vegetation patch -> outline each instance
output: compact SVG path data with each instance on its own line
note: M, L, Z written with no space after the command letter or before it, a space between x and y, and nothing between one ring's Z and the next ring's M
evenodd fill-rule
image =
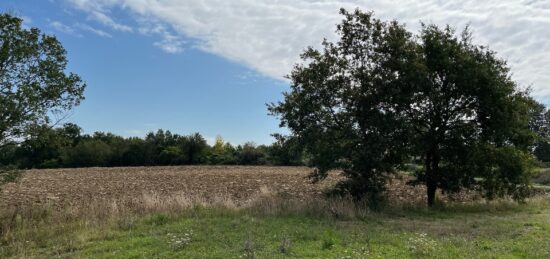
M246 209L195 206L165 217L158 214L137 216L132 228L120 228L116 217L101 223L95 219L63 219L60 214L45 215L41 220L19 217L16 227L9 233L3 233L1 257L23 257L46 258L52 257L111 258L145 257L186 258L204 257L215 258L308 258L363 258L368 257L397 258L462 258L466 254L470 257L503 257L548 258L550 254L547 245L550 240L550 205L547 197L541 197L520 205L508 201L475 203L440 208L434 212L421 208L403 208L395 207L357 217L358 213L348 215L346 220L334 218L330 213L321 214L317 212L287 208L276 212L266 210L262 207L250 207ZM312 214L325 215L320 217L311 217ZM348 208L352 211L358 208Z

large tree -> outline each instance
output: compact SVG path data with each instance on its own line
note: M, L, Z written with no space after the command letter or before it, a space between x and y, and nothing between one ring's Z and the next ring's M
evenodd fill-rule
M26 29L22 25L22 19L8 14L0 14L0 146L14 140L20 139L25 136L30 126L51 123L52 115L57 117L73 107L79 104L83 97L85 85L77 74L66 73L67 60L66 52L61 43L53 36L44 34L37 28Z
M402 87L412 89L406 96L403 115L410 130L409 141L413 149L411 154L420 157L425 168L417 173L417 182L426 183L428 204L433 205L437 188L447 191L457 191L463 187L470 188L479 186L489 198L497 196L510 195L516 198L524 197L527 188L530 156L529 152L536 135L530 128L530 110L535 102L511 80L506 62L496 57L495 52L472 43L470 34L467 27L459 37L455 36L455 31L448 26L444 30L433 25L423 26L417 44L416 71L406 71L414 74L404 78L413 78L410 83L402 82Z
M457 191L463 188L480 187L487 196L514 194L518 199L525 193L530 146L534 137L529 127L529 99L510 78L507 64L486 48L472 43L467 29L458 37L450 26L442 29L434 25L423 25L419 35L414 35L396 21L386 22L373 18L373 14L357 10L352 13L342 10L345 19L336 27L340 40L335 43L324 41L322 50L308 48L302 56L304 63L296 65L289 77L292 82L290 92L284 93L284 101L269 106L270 113L280 117L282 126L286 126L311 157L310 162L317 169L313 175L321 179L332 169L342 169L348 180L338 186L358 198L368 194L371 200L376 200L384 189L387 178L411 160L420 160L423 167L417 173L416 183L424 183L427 188L428 205L434 204L436 190Z

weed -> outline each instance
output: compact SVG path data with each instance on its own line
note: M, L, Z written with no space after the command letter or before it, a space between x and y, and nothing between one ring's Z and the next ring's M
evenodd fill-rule
M289 255L290 255L292 246L292 243L290 239L286 236L284 236L279 247L279 251L284 254Z
M413 255L420 256L427 256L431 254L435 251L437 243L433 240L428 237L426 233L417 233L414 237L410 237L408 241L408 247L410 251Z
M329 250L333 248L336 243L336 239L332 231L328 231L323 235L321 247L324 250Z
M182 249L186 247L192 242L193 233L192 229L188 231L184 231L186 232L180 234L170 233L167 234L168 240L168 242L170 246L173 250L178 250Z
M255 249L255 245L253 241L249 239L247 239L244 244L244 250L243 248L244 254L239 258L254 259L256 258Z
M169 218L167 215L163 214L155 214L151 216L146 220L145 221L146 224L154 226L160 226L164 225L169 222Z
M124 217L116 221L117 228L124 231L127 231L135 228L136 226L137 221L136 218L132 217Z

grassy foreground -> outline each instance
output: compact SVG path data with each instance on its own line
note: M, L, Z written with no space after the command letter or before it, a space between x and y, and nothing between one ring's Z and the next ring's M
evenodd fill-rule
M546 198L540 198L521 205L505 201L462 205L455 205L428 210L423 208L389 208L381 212L370 212L356 208L350 209L348 204L289 204L273 206L274 201L265 201L258 206L242 209L196 206L174 213L154 213L147 215L129 215L103 220L77 220L63 219L47 211L36 211L24 216L17 216L15 220L17 227L3 235L0 257L31 258L255 258L414 258L422 257L455 258L550 258L550 201Z

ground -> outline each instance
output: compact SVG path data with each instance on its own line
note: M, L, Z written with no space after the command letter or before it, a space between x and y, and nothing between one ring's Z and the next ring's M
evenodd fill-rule
M304 199L321 194L322 190L336 181L337 175L334 175L321 184L311 184L307 176L311 170L305 167L233 166L175 166L171 167L134 167L36 170L29 170L19 182L6 185L0 197L0 206L33 206L47 204L60 208L98 202L142 199L145 196L182 196L211 202L217 200L233 201L237 206L246 203L258 195L263 188L267 188L297 199Z
M321 196L323 191L335 184L341 178L337 172L330 173L328 178L320 183L314 185L308 177L312 169L305 167L236 166L168 166L164 167L130 167L28 170L19 182L5 185L0 195L0 207L50 205L56 208L61 209L72 206L80 206L99 202L140 201L146 196L156 196L169 197L180 196L195 200L210 202L218 200L230 201L239 206L250 202L265 190L296 199L304 200ZM423 187L414 188L405 184L403 180L397 179L391 183L389 195L394 202L424 202L425 195ZM440 197L445 200L471 200L473 197L467 193L449 195Z
M420 258L425 257L450 258L550 258L550 196L540 195L520 204L507 200L489 202L469 193L452 196L442 196L440 204L434 209L425 209L423 189L406 186L401 178L392 181L388 206L379 211L373 211L344 199L325 199L321 193L340 178L336 172L322 185L311 184L307 178L310 169L302 167L284 167L198 166L184 167L93 168L88 169L28 170L20 182L4 186L0 202L3 214L0 257L29 258L234 258Z

